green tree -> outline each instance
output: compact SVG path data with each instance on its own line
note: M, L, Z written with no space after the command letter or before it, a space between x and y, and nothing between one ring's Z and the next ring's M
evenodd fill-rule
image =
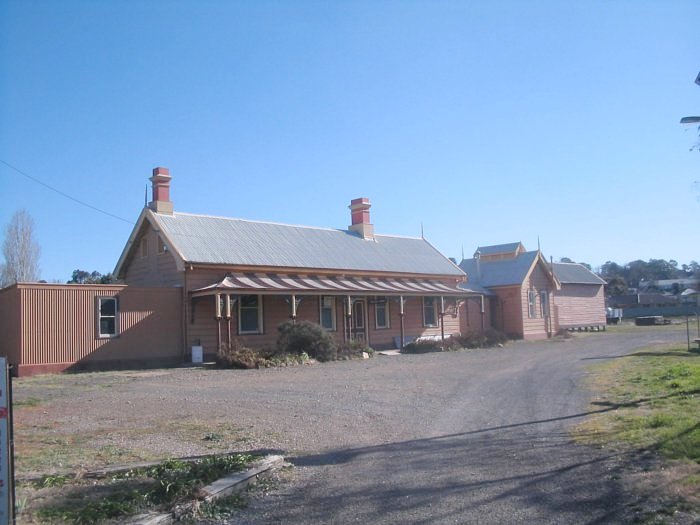
M90 272L78 269L77 269L72 272L72 278L67 282L70 284L110 284L114 282L113 274L109 273L105 274L104 275L96 271Z

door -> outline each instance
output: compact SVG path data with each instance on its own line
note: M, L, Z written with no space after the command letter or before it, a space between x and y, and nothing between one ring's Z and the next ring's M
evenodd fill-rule
M366 341L366 304L364 299L355 299L352 305L351 328L351 340Z

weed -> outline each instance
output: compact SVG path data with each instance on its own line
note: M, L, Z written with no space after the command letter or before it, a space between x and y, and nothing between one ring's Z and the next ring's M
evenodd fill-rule
M38 484L43 488L60 487L64 485L68 480L68 476L62 475L54 475L50 476L45 476Z
M224 520L230 518L234 515L236 509L241 509L247 507L247 502L241 494L234 494L212 502L205 502L200 505L195 515L200 518L215 520Z

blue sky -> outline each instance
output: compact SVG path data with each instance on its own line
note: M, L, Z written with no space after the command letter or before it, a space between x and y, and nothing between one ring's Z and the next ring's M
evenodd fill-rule
M171 194L176 211L346 229L350 199L363 196L372 200L372 220L378 233L419 236L422 223L425 237L447 256L470 255L478 245L520 241L535 250L539 236L544 255L599 264L654 258L698 261L700 151L688 151L697 140L696 128L679 125L680 117L700 114L700 87L692 83L700 68L700 1L399 1L318 2L296 1L4 1L0 3L0 159L81 201L133 222L139 216L152 167L167 166L173 178ZM6 225L15 211L25 207L35 219L43 279L67 281L75 268L111 272L133 226L75 203L0 164L0 225Z

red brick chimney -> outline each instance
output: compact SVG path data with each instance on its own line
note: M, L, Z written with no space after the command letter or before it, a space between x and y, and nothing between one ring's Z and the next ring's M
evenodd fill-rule
M373 226L370 222L370 215L369 210L371 206L368 198L358 198L352 200L349 207L351 211L351 220L352 224L349 226L349 230L359 233L363 239L374 240L374 231Z
M160 167L153 168L153 175L149 179L152 183L152 200L148 205L150 209L157 213L173 215L173 204L170 200L169 194L171 177L168 168Z

